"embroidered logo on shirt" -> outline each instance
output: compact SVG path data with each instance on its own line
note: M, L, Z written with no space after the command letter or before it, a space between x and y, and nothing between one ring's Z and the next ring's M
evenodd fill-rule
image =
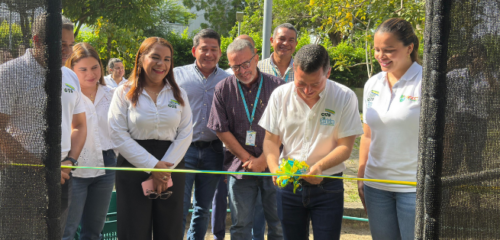
M321 117L323 118L320 118L320 125L327 126L334 126L335 124L335 120L325 117Z
M67 83L65 84L66 88L64 88L64 92L71 93L73 93L74 90L75 92L75 88L69 84Z
M335 111L329 109L325 109L325 112L331 113L333 116L335 113Z
M372 102L373 102L375 97L379 96L379 92L374 90L371 90L371 91L367 99L366 98L367 103L367 107L370 108L372 106Z
M168 105L168 107L176 109L177 107L177 105L179 105L178 101L174 100L176 99L171 99Z
M329 126L334 126L335 124L335 122L332 118L331 120L331 116L335 114L335 111L329 109L325 109L325 112L321 113L320 124L320 125Z
M406 99L407 99L412 102L414 102L418 101L418 99L419 97L408 96L402 95L401 94L400 101L401 102L402 102Z

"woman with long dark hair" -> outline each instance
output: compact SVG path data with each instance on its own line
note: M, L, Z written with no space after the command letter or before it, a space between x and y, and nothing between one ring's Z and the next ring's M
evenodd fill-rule
M375 57L382 68L382 72L370 78L365 85L363 100L363 127L364 133L361 138L358 177L362 178L395 180L415 182L417 169L419 121L421 102L422 67L418 63L418 55L419 41L410 23L402 19L396 18L391 18L382 23L375 31L374 40ZM375 182L366 182L358 181L358 188L359 194L368 214L370 229L374 240L399 239L414 239L416 190L414 186L388 184Z
M117 166L123 167L152 168L164 169L171 168L184 168L183 158L192 140L192 130L191 111L185 91L180 88L175 81L173 71L173 47L167 40L157 37L152 37L147 39L141 44L135 60L135 65L128 82L116 89L111 105L109 116L109 122L113 141L120 154L118 158ZM177 173L138 171L118 171L116 177L118 236L120 240L154 239L170 239L175 240L182 239L183 199L184 195L185 175ZM152 191L144 191L142 183L148 180L152 181Z

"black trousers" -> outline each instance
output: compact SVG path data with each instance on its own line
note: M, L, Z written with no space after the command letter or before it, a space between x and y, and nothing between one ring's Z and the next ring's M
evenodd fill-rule
M159 199L151 200L144 195L141 183L149 178L150 174L144 172L126 171L116 171L116 178L117 208L117 231L118 239L123 240L150 240L153 236L155 240L178 240L182 239L184 229L182 229L184 191L185 186L185 173L172 173L173 186L167 190L173 192L170 198L163 200ZM158 159L163 157L171 143L170 141L148 140L136 140L141 146ZM117 160L117 166L122 167L135 167L120 155ZM184 160L182 160L176 168L184 168Z

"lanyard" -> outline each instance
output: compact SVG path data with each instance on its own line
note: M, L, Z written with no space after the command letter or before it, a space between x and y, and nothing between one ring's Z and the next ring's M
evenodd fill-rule
M237 80L238 86L243 102L246 112L248 118L250 123L250 129L251 131L251 126L254 119L255 111L257 107L258 101L260 94L263 80L263 76L261 75L260 83L259 86L258 90L255 100L252 113L251 117L247 106L246 100L243 93L239 80Z
M275 76L279 77L279 76L274 67L272 67L272 69L274 73ZM286 78L284 80L286 84L288 81L289 74L287 73L285 74Z

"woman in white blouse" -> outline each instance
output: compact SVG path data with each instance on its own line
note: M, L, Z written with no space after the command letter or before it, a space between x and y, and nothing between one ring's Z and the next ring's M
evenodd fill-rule
M418 55L419 41L410 23L402 19L393 18L385 21L375 30L374 41L375 57L381 66L382 72L369 79L365 85L363 99L363 127L364 133L361 138L359 160L358 178L408 181L415 182L417 170L419 122L421 101L422 68L418 63ZM368 216L371 233L374 240L399 239L414 239L416 190L414 186L388 184L375 182L366 182L358 181L358 187L359 195L365 206Z
M86 43L79 43L73 47L73 53L67 61L66 66L75 72L79 80L82 91L86 114L87 128L87 138L83 149L79 157L79 166L102 167L114 167L116 163L116 157L111 140L107 118L113 94L112 90L105 85L103 77L103 67L98 54L94 48ZM103 228L114 184L115 172L111 171L84 169L73 170L72 196L63 237L64 240L72 240L80 223L81 225L80 239L100 239L100 234Z
M136 56L135 66L127 83L117 88L113 97L109 114L109 121L113 143L119 152L118 167L155 168L163 169L172 168L184 168L183 158L192 140L192 129L191 112L186 92L179 87L175 81L173 71L173 48L169 42L164 39L156 37L152 37L147 39L142 43ZM175 173L139 171L117 171L116 176L118 239L123 240L152 239L168 239L177 240L182 239L183 231L182 227L185 174ZM142 183L152 178L154 192L143 193ZM167 187L170 179L173 183L173 187Z

